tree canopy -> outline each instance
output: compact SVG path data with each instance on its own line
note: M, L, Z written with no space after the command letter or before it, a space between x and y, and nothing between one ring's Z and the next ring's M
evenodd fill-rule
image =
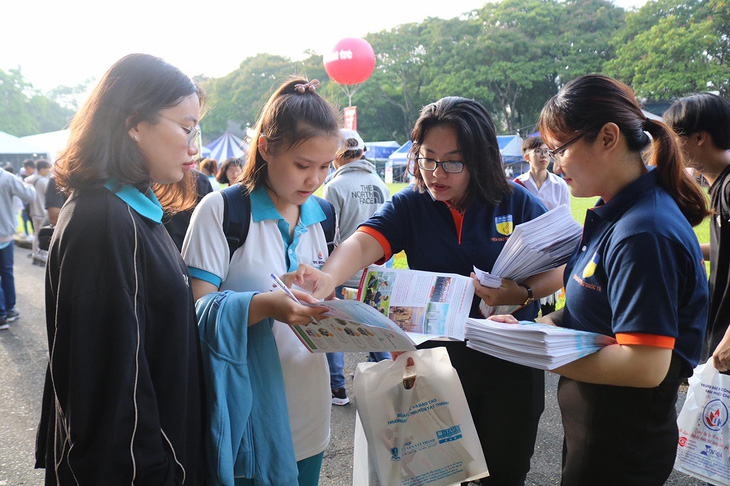
M641 100L666 101L698 91L715 91L725 98L730 97L730 3L726 0L649 0L643 7L627 12L607 0L500 0L451 19L428 18L421 22L404 24L365 36L377 55L374 74L358 87L351 100L358 109L358 128L365 140L389 140L406 141L423 105L445 96L456 95L476 99L487 107L502 133L531 133L543 104L570 80L587 73L602 72L631 85ZM208 93L209 103L201 125L206 142L233 126L242 130L253 126L267 98L283 80L295 74L318 79L323 84L319 92L339 109L348 104L348 97L325 73L322 56L310 51L307 58L298 62L278 55L260 54L243 60L238 69L221 78L197 79ZM19 136L62 127L71 111L61 106L70 106L81 88L60 87L45 95L33 89L18 70L0 71L0 129Z
M73 114L73 110L61 107L58 103L50 99L36 90L32 86L23 76L20 69L12 69L6 72L0 69L0 130L15 136L23 136L61 129L67 124L69 117Z

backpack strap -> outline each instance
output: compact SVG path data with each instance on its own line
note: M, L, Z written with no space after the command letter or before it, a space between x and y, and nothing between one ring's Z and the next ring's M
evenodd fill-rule
M331 254L334 249L336 243L335 239L337 228L336 216L332 204L325 199L315 196L314 197L319 204L326 217L325 220L321 221L320 223L324 232L327 244L329 254Z
M251 205L249 196L245 191L243 184L235 184L221 190L224 202L223 228L229 248L229 262L235 251L244 244L248 233L250 223Z
M224 203L223 228L229 248L229 262L237 249L244 245L249 230L251 210L250 196L245 192L244 186L240 184L235 184L220 191L223 197ZM337 229L335 212L330 202L322 198L314 196L325 215L325 220L320 222L326 239L329 253L334 250Z

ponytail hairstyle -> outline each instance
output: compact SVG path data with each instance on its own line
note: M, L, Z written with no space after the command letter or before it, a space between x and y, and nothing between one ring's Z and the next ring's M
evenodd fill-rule
M187 76L178 69L161 59L147 54L130 54L120 59L106 72L84 105L74 117L71 123L68 143L55 165L54 171L58 186L67 194L74 190L103 186L110 179L115 179L120 184L131 184L144 193L154 186L155 193L163 206L172 213L195 203L194 181L188 173L178 184L157 185L151 180L147 162L138 146L129 138L128 131L141 122L158 123L160 110L176 106L189 96L194 95L198 97L202 110L206 99L201 89Z
M415 164L416 158L420 156L420 151L428 130L436 126L448 126L456 129L458 140L458 148L470 176L467 192L461 200L453 207L462 212L474 200L480 200L489 204L497 204L503 197L511 192L512 188L504 173L496 135L496 128L487 110L477 101L459 97L446 97L424 107L416 123L411 135L413 143L409 153L409 159ZM422 193L427 189L420 171L414 164L415 189Z
M618 126L627 143L629 150L639 152L652 144L652 150L648 165L655 165L660 186L668 192L677 204L682 213L692 226L696 226L709 214L706 199L699 187L689 176L684 169L683 155L677 137L671 129L663 123L646 117L637 102L631 88L617 80L598 74L591 74L575 78L547 102L539 117L538 128L543 136L547 134L554 139L567 139L581 133L587 142L595 141L601 128L607 123L613 122Z
M275 154L290 150L316 136L326 136L339 137L339 127L338 114L330 104L316 92L319 82L315 80L309 82L303 78L293 78L280 86L271 96L264 107L255 128L255 134L252 138L243 172L238 181L243 185L248 193L258 187L267 183L268 175L268 165L261 155L258 143L261 136L266 137L270 148Z

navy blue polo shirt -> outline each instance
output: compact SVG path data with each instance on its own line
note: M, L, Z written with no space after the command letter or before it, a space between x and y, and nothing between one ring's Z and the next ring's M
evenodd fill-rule
M384 249L386 261L393 254L405 250L410 269L444 273L453 273L469 276L474 266L490 272L496 259L516 225L535 218L547 211L541 202L524 188L511 182L513 192L504 196L500 204L494 205L479 201L472 202L462 215L445 203L434 200L428 192L420 193L411 185L391 197L371 218L357 229L375 237ZM514 314L518 319L530 319L535 317L539 309L538 303L534 302ZM479 300L475 295L470 316L481 317L478 311Z
M699 360L707 317L708 291L707 278L697 237L669 194L658 185L656 171L652 170L629 185L607 203L599 200L596 207L587 211L582 240L567 265L565 273L566 304L562 326L616 337L618 343L656 346L673 350L691 370Z

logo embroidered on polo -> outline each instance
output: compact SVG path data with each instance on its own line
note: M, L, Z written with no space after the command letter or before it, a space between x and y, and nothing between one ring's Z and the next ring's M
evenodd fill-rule
M313 259L312 264L312 266L318 269L319 269L324 265L325 261L323 254L321 251L319 251L317 257Z
M495 218L495 222L496 228L499 233L503 235L511 235L513 231L513 219L511 214L503 216L499 216Z
M597 266L600 260L600 255L596 252L593 256L591 260L586 266L583 270L582 275L583 279L589 278L594 275Z

